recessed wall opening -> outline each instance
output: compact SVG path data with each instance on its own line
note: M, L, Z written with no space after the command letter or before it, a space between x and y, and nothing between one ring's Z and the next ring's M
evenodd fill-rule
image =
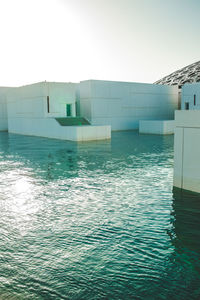
M189 110L189 102L185 102L185 110Z
M49 114L50 110L50 105L49 100L49 96L47 96L47 111Z
M72 104L66 104L66 115L67 117L71 117L72 115Z
M194 93L194 107L196 104L196 95Z

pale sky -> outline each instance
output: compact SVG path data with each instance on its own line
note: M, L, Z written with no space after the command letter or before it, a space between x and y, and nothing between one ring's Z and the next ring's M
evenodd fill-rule
M166 75L193 62L200 60L200 41L199 37L200 19L200 0L0 0L0 86L16 86L45 80L52 81L77 82L81 80L94 79L145 82L152 83Z

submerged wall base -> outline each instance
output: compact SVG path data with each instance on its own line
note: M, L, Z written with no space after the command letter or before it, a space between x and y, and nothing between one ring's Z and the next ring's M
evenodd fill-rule
M141 120L139 123L139 133L148 134L159 134L163 135L168 134L174 134L175 122L174 120Z

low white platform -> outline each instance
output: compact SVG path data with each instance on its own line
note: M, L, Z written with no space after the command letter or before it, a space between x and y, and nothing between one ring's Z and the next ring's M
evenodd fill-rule
M175 122L174 120L143 120L139 121L139 133L148 134L158 134L163 135L170 134L174 134Z
M39 119L33 118L23 118L23 120L19 118L9 119L8 126L8 131L11 133L26 135L43 137L60 139L67 140L75 141L79 142L80 141L103 140L111 138L111 126L94 126L90 125L82 126L62 126L53 118L37 118Z

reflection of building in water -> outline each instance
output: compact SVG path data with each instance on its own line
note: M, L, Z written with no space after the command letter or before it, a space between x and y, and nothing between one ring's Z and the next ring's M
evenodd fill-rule
M53 152L54 153L50 152L47 157L46 166L46 170L47 178L45 179L52 180L57 179L61 177L72 177L76 176L78 174L77 169L78 169L77 162L77 152L71 149L66 148L62 148L57 151Z
M77 175L77 144L69 141L65 141L53 139L48 139L36 137L29 137L21 135L6 134L9 145L9 149L10 155L12 161L21 162L26 164L27 168L31 169L35 175L39 176L45 179L57 179L63 176L72 177Z
M172 299L176 300L183 299L200 299L200 241L200 200L199 196L181 191L177 189L174 189L173 194L173 198L171 218L171 229L166 230L171 241L171 247L167 250L171 251L166 261L166 267L163 271L160 280L161 284L161 288L160 292L163 297L157 299Z
M5 139L9 146L10 161L18 163L19 161L27 166L33 174L33 176L38 176L44 179L48 179L52 180L61 178L71 178L79 176L80 169L94 170L100 168L105 164L106 160L110 158L111 148L110 140L96 141L81 143L77 143L53 139L49 139L38 137L31 137L20 135L9 134L5 133ZM92 161L96 161L95 165Z
M200 255L200 221L199 223L200 217L200 195L198 194L182 191L178 189L174 188L173 193L174 200L173 201L173 210L172 215L173 231L171 236L174 244L177 247L188 249L190 251L194 251ZM199 268L200 266L200 260L199 262Z
M8 138L8 133L6 132L1 132L0 135L0 142L1 140L0 147L0 152L2 155L4 151L7 152L7 150L9 147L8 148L9 143Z

